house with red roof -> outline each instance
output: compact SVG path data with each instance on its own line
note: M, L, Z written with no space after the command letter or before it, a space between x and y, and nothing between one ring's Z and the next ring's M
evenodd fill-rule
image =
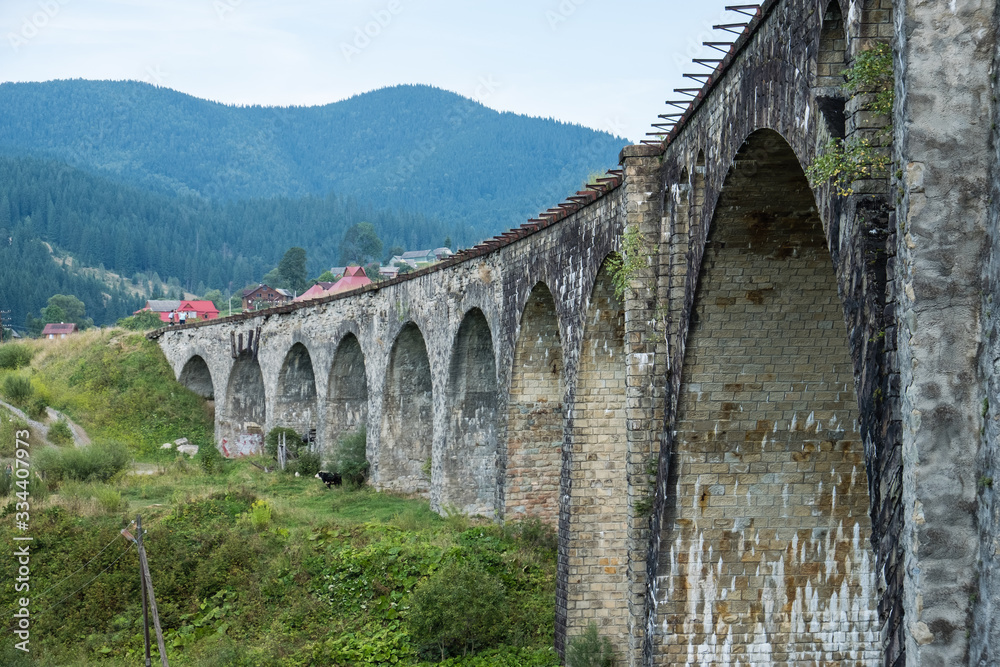
M135 312L152 311L157 313L162 322L180 324L182 312L186 321L216 319L219 315L219 310L212 301L206 300L148 300L145 307Z
M336 282L318 282L293 300L298 302L320 297L324 295Z
M50 323L45 325L42 331L42 338L49 339L64 338L68 335L77 332L77 325L73 323Z
M364 272L363 268L359 266L353 266L351 267L346 267L343 278L337 281L332 287L327 290L327 294L335 294L355 289L372 283Z

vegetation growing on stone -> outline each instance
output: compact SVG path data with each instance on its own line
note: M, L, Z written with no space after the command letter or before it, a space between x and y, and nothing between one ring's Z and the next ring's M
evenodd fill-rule
M891 160L884 145L890 138L893 124L888 123L872 137L853 137L849 139L834 138L826 144L805 172L813 188L829 182L840 197L854 194L853 184L859 180L884 177ZM846 93L852 96L863 94L869 96L863 109L879 116L888 117L891 113L894 101L893 54L889 44L878 42L871 48L859 53L854 62L844 73L846 81L843 87Z

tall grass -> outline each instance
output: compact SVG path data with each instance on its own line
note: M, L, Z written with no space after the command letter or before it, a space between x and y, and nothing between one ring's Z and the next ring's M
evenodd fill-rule
M46 449L35 455L35 464L38 470L42 471L49 485L65 480L106 482L130 465L131 458L125 445L115 441L97 441L87 447L63 449Z

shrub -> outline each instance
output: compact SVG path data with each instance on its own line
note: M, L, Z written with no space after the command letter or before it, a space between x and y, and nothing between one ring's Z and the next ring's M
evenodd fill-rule
M214 445L200 446L198 456L198 462L204 473L210 475L215 474L221 471L222 463L222 458Z
M68 422L64 419L60 419L49 427L48 435L47 439L52 443L58 445L68 445L74 442L73 434Z
M15 480L13 475L4 472L0 472L0 497L7 497L13 489L13 484Z
M344 481L356 486L364 485L370 466L366 457L366 430L364 426L356 431L342 435L338 440L334 454L334 463L336 471L340 473Z
M66 480L107 482L130 464L130 457L124 444L114 441L98 441L86 447L72 448L60 450L48 449L36 455L37 468L42 471L50 484Z
M314 476L321 470L321 459L318 453L307 451L303 451L299 456L296 462L296 470L301 476L308 477Z
M480 567L471 563L452 563L439 570L415 589L411 599L411 607L407 621L412 642L427 656L439 656L442 660L450 656L463 655L501 644L506 637L509 607L505 590L498 579Z
M133 315L117 320L116 326L129 330L140 331L160 328L168 325L160 319L159 313L151 311L141 311Z
M50 398L46 393L38 392L34 396L26 408L27 415L31 418L40 421L46 417L47 413L47 408L50 402Z
M30 399L33 393L33 389L29 378L23 375L17 374L11 374L4 379L3 390L6 397L12 402L16 404L23 405Z
M260 532L267 529L271 523L272 515L272 507L266 500L260 499L254 501L248 513L248 521L255 531Z
M16 370L29 364L33 355L33 350L26 345L9 343L0 345L0 369Z
M570 639L566 652L566 667L613 667L615 663L613 648L610 641L607 637L600 637L595 623L591 622L584 633Z

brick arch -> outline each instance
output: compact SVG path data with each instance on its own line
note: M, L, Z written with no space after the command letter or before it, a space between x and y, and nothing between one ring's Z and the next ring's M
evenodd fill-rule
M441 455L441 506L455 506L468 514L494 515L497 491L497 440L498 390L497 373L492 333L485 316L479 308L472 308L464 317L456 334L449 368L447 397L448 405L448 432Z
M215 390L211 372L204 358L200 354L195 354L186 361L178 377L178 382L190 389L203 398L210 400L215 400Z
M367 426L368 404L369 391L364 353L357 337L354 333L347 333L338 344L331 367L328 385L326 440L325 451L330 452L332 447L342 435Z
M557 594L557 627L564 624L565 636L570 637L584 632L591 621L617 646L627 645L628 629L627 525L628 507L626 395L626 366L624 336L625 315L623 306L617 297L606 260L596 275L585 315L577 378L568 433L569 480L563 494L568 506L561 508L560 539L568 546L559 557L564 561L568 580ZM558 618L564 603L566 616Z
M433 416L433 385L426 343L418 326L409 320L403 325L395 339L389 356L384 393L380 442L377 454L379 487L407 493L429 494L431 480L425 469L431 457L434 431Z
M261 451L263 444L264 426L266 422L266 392L262 372L258 362L250 353L243 353L235 360L230 374L226 392L226 404L224 414L219 424L222 441L222 451L227 456L241 456Z
M521 314L519 334L514 349L508 407L504 509L505 519L513 520L527 516L534 516L554 525L558 520L560 472L563 450L565 410L564 361L558 314L553 296L545 283L539 282L532 289Z
M318 423L317 394L315 375L311 356L306 346L300 342L295 342L286 354L279 372L274 399L274 425L294 429L303 436L315 435Z
M656 664L679 664L693 658L717 665L822 664L873 664L879 655L874 567L869 545L868 492L851 357L837 282L818 209L794 151L778 133L763 129L751 135L740 150L720 194L701 263L681 377L673 463L661 531L656 608Z

